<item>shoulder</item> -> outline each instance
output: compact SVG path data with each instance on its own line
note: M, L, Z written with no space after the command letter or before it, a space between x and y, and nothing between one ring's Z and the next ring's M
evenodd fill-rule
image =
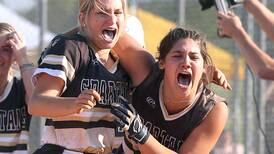
M211 103L213 105L217 105L215 104L222 103L227 104L226 99L220 96L210 89L206 87L204 87L203 92L202 94L205 99L203 100L205 100L204 103Z
M40 64L46 57L49 59L62 59L65 57L70 61L76 61L72 59L78 59L82 57L87 57L88 52L85 52L89 50L88 46L86 43L85 38L78 34L70 35L69 36L67 35L60 34L55 37L45 49L42 53L38 62Z
M220 123L225 124L226 120L227 120L229 111L226 101L223 97L219 96L216 94L212 92L213 94L211 98L210 99L214 101L212 101L213 105L212 108L206 117L205 120L207 123L211 123L213 125L211 126L222 124Z
M77 46L83 45L87 47L86 41L85 38L78 34L70 35L59 34L61 35L57 35L51 42L48 47L49 48L54 48L52 49L57 48L61 49L64 48L75 48Z
M213 126L213 127L220 122L224 124L223 121L226 121L228 116L228 107L225 99L222 97L218 95L211 90L207 88L204 88L203 92L203 96L201 100L199 108L203 108L204 114L205 114L203 117L203 122L201 123L209 123L205 125L209 126L207 127ZM201 111L203 110L198 110Z

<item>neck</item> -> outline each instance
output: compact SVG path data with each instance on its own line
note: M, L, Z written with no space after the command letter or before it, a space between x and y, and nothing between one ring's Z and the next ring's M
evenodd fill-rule
M85 32L81 31L80 30L80 35L84 36L87 39L89 47L91 47L94 51L97 59L100 60L101 63L108 69L112 67L115 61L116 60L112 59L110 55L111 49L100 49L89 40L88 37Z
M107 61L110 56L109 57L110 53L110 49L102 49L104 50L100 50L96 51L96 53L98 57L97 58L101 59L99 60Z
M164 103L168 113L170 114L174 114L178 113L186 108L193 103L194 99L195 99L195 95L184 96L183 97L181 93L178 95L176 95L173 91L169 90L172 88L168 88L163 82L162 90L162 94Z

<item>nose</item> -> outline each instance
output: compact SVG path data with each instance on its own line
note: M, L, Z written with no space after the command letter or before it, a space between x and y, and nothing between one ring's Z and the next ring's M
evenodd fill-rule
M117 22L117 18L115 14L111 13L113 14L109 14L107 19L107 23L110 25L112 25L116 23Z
M181 68L182 66L185 70L186 69L190 68L190 58L188 56L184 56L181 61Z

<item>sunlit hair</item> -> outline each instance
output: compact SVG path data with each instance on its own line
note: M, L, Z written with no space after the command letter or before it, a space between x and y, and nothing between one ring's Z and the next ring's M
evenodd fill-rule
M0 34L2 34L8 32L14 32L15 30L10 24L6 23L0 23Z
M202 36L199 32L194 30L186 29L179 27L172 29L162 40L158 49L159 53L158 52L159 56L158 59L164 61L167 55L175 44L180 40L182 39L186 39L188 38L193 40L197 42L201 50L201 54L204 61L204 67L208 65L213 65L212 59L211 58L207 51L206 41L204 36ZM206 81L207 79L207 82L212 80L212 74L207 74ZM212 73L214 72L209 71Z
M99 8L102 11L107 14L109 13L106 12L101 8L99 4L103 4L104 3L100 1L102 0L79 0L79 5L80 11L81 13L85 13L86 15L95 7ZM123 8L124 15L126 15L126 11L127 5L126 0L121 0L122 4L122 10Z

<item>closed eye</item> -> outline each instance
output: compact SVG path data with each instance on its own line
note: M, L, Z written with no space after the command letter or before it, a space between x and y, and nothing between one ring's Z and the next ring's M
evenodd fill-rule
M196 60L201 58L201 55L197 53L192 53L189 55L191 59Z
M108 15L108 13L103 11L98 11L96 14L103 16Z
M173 54L172 57L179 58L183 56L180 54Z
M125 13L121 10L117 10L113 13L116 15L121 15Z
M201 58L198 56L190 56L191 59L196 60Z

